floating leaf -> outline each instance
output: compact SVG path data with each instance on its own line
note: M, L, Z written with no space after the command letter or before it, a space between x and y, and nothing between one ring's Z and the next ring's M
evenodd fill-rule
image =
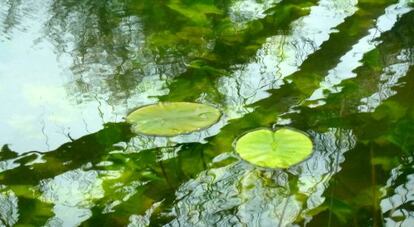
M212 125L218 121L221 115L220 111L213 107L204 104L184 102L173 102L169 103L160 103L143 107L136 110L127 116L127 122L133 125L132 130L136 133L161 136L173 136L191 132L206 128Z
M274 131L267 129L261 129L250 132L241 137L236 144L236 152L245 160L253 164L264 167L277 168L287 168L302 161L308 157L312 152L313 147L312 142L306 134L298 131L286 128L282 128L274 132Z

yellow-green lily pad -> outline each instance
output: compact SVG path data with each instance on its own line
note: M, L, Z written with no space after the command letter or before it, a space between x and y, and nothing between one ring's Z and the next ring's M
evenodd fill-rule
M219 120L221 113L218 109L208 105L198 103L182 102L170 102L166 103L159 103L142 107L134 111L127 116L127 122L132 124L132 131L139 134L162 136L174 136L192 132L207 128L214 124Z
M273 131L269 129L259 129L248 133L242 136L236 143L236 152L245 160L257 166L273 168L287 168L304 160L312 154L313 145L311 140L306 133L300 131L287 128L283 128L276 131Z

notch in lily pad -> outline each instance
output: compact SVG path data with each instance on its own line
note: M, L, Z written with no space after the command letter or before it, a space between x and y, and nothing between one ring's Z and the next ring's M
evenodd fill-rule
M134 111L127 116L126 121L132 125L132 130L134 133L147 135L160 136L175 136L205 129L218 122L221 116L221 112L217 109L211 106L199 103L181 102L168 102L164 103L159 103L142 107Z
M289 128L282 128L276 131L261 128L257 130L252 131L240 137L236 143L236 152L245 160L255 165L270 168L287 168L304 160L310 156L313 150L313 143L307 134L298 130L294 130Z

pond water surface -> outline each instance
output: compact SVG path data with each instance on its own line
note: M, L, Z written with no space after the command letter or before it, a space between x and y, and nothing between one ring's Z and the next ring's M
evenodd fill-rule
M50 0L1 0L0 8L0 226L310 226L414 226L414 17L414 0ZM223 115L219 122L206 130L173 137L134 135L125 121L126 114L140 106L167 101L181 101L203 103L219 108ZM257 167L241 159L234 151L234 141L245 132L261 127L273 128L290 127L308 132L314 144L314 152L310 158L287 169L269 169Z

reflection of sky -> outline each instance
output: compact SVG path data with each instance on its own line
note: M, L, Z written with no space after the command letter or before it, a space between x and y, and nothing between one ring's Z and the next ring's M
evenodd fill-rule
M372 50L382 42L375 40L381 36L382 33L390 30L401 16L411 11L411 9L407 6L409 1L405 0L401 0L399 3L386 7L385 14L378 18L375 27L369 30L368 35L360 39L357 44L354 45L352 49L343 56L340 63L333 69L329 71L329 73L321 83L319 88L313 93L309 100L315 100L324 98L323 91L328 90L331 92L339 92L340 88L334 86L340 84L343 80L354 77L357 75L352 71L363 64L361 61L365 53L367 53Z
M148 63L143 69L142 80L127 98L113 103L114 97L110 96L105 80L96 76L100 69L112 71L101 63L89 65L89 69L80 75L74 75L70 70L72 56L55 53L52 44L43 39L41 43L36 39L41 37L42 18L48 18L47 6L37 14L39 20L21 21L20 24L31 24L23 31L15 31L0 43L0 100L4 107L0 111L1 120L0 125L0 144L11 143L11 148L18 151L54 149L63 143L101 129L103 122L114 121L121 121L123 116L134 107L156 102L155 96L167 94L165 79L157 71L157 66L149 59L139 57L139 61ZM311 54L317 50L324 41L328 40L335 27L356 11L355 0L339 1L323 1L311 8L310 14L292 23L292 31L290 35L282 35L271 37L257 53L255 60L248 64L232 67L237 69L232 76L220 79L220 92L226 95L226 113L232 118L239 117L252 110L244 106L268 96L266 90L280 86L284 82L280 80L298 70L302 62ZM232 8L231 15L244 15L246 21L257 19L248 17L250 11L264 11L278 1L269 1L260 3L249 1L238 1ZM128 51L140 50L143 40L139 27L134 30L140 34L138 40L132 41ZM73 86L79 78L90 85L87 89L89 94L80 92ZM126 22L139 26L139 18L125 18ZM81 96L92 96L77 104L77 98L69 98L68 93L74 97ZM121 23L117 29L128 36L132 35L123 30L125 26ZM279 50L278 54L270 50ZM69 46L74 44L67 40ZM100 51L98 47L93 53Z
M18 210L18 199L15 194L15 193L10 190L3 190L2 186L0 184L0 226L13 226L18 220L18 215L19 217Z
M400 78L406 76L410 68L414 63L411 59L407 59L409 55L410 50L405 49L400 52L396 58L398 62L384 68L383 73L380 77L380 83L378 86L378 92L373 94L360 100L362 104L358 107L359 111L364 112L372 112L380 105L382 101L387 99L398 92L395 91L391 88L398 86Z
M172 226L215 226L228 226L244 224L249 226L254 223L258 226L285 226L294 222L298 217L306 219L312 216L308 213L322 205L325 201L324 193L333 175L340 171L340 164L345 160L343 154L355 146L355 139L351 131L331 128L325 133L310 132L315 143L315 151L309 159L287 170L276 170L256 168L242 160L220 168L213 168L200 173L197 177L183 184L176 192L177 202L171 213L176 218L171 222ZM297 191L293 191L290 184L292 179L298 177ZM234 156L225 153L221 155L230 158Z
M53 149L65 142L100 129L105 121L120 121L123 113L132 107L158 101L153 96L167 94L164 81L154 70L155 66L151 64L147 65L147 71L134 92L124 103L109 103L107 94L96 96L96 100L76 104L76 101L68 97L67 80L74 77L69 69L71 59L64 55L57 56L51 44L46 41L34 42L38 38L41 21L31 20L25 32L16 31L0 42L0 112L0 144L11 143L11 148L20 151ZM351 132L332 129L323 134L314 134L317 150L311 159L288 171L299 179L298 190L308 198L306 207L289 193L287 172L279 171L274 176L270 176L274 172L266 172L264 176L244 163L208 170L182 185L177 193L180 200L175 208L177 220L183 223L205 221L213 221L222 214L221 224L243 221L248 222L256 221L263 224L276 225L281 216L285 216L282 223L290 223L300 215L306 218L306 212L316 208L324 202L323 194L332 175L340 170L334 165L343 161L343 153L353 147L355 142ZM310 15L300 19L292 24L293 31L291 35L271 37L250 64L239 66L232 77L223 78L221 90L226 96L230 117L239 117L249 111L243 105L252 103L267 96L266 90L280 86L282 81L274 79L284 77L298 70L302 62L311 54L316 51L342 21L354 13L356 1L327 1L321 0L318 6L312 7ZM49 225L76 225L92 216L90 209L93 205L93 200L103 198L102 181L94 171L73 170L43 181L40 185L44 201L54 204L55 217L49 220ZM225 122L221 121L218 125L208 130L174 138L169 141L163 138L136 137L129 145L142 149L168 146L169 142L176 143L194 142L217 133ZM0 214L17 212L17 205L12 194L4 194L0 195ZM133 215L130 219L132 226L148 222L153 210L159 204L155 204L144 216ZM360 55L351 55L351 64L344 66L346 72L351 72L359 63ZM270 1L263 5L253 5L260 7L250 12L261 12L274 1ZM0 162L0 170L14 167L10 162ZM276 189L268 186L265 177L274 180ZM169 159L177 155L175 149L170 156L164 155L159 160ZM230 206L238 207L235 214L226 213ZM243 20L256 19L247 13ZM46 12L39 10L39 17L46 17ZM383 201L384 210L391 208ZM279 53L274 53L273 49L284 50ZM395 80L385 82L393 86ZM286 214L281 213L286 203ZM11 223L15 222L13 217L8 219ZM97 82L95 86L99 89L101 84ZM411 179L407 184L412 187ZM366 53L370 47L362 50ZM344 137L337 138L338 133Z
M121 122L126 113L137 107L157 102L157 97L168 94L167 83L168 78L184 72L183 57L172 56L164 62L156 62L158 57L144 46L145 36L141 29L140 18L133 16L123 17L119 25L113 29L113 42L127 49L126 59L122 59L114 53L107 53L105 40L84 50L75 45L83 38L81 34L92 28L88 27L96 24L96 17L88 18L87 14L78 15L76 10L66 17L62 15L54 15L55 20L48 25L58 26L60 19L66 20L75 30L58 27L44 28L45 20L51 17L49 10L51 2L38 2L24 1L17 8L19 12L12 17L18 21L14 26L20 28L24 25L24 29L13 29L1 35L0 50L0 101L4 107L0 109L0 144L10 144L10 148L19 152L34 150L44 151L54 149L66 142L100 130L105 122ZM132 85L130 90L118 86L113 78L118 72L123 83L130 83L129 79L122 74L132 71L132 79L139 81L136 85ZM198 141L219 131L216 127L205 133L197 133L181 138L176 141ZM5 19L8 15L9 4L0 4L0 24L6 24ZM58 34L44 34L44 32L58 32L64 40L48 42ZM80 60L78 55L86 50L85 58ZM32 13L31 8L37 10L36 14Z
M43 193L42 200L48 203L52 203L55 205L53 210L56 216L50 219L47 224L51 226L76 226L78 225L92 216L92 212L89 208L94 206L93 200L101 198L105 195L102 186L102 180L98 178L98 175L96 171L85 171L79 169L67 172L52 179L43 180L40 184L40 189Z
M72 103L67 98L66 93L63 87L65 75L68 75L68 59L63 56L58 60L51 44L45 41L41 42L37 40L41 35L42 18L47 18L47 12L36 4L31 4L38 10L36 18L26 17L19 17L20 23L27 25L24 31L15 31L7 36L10 36L0 42L0 83L2 87L0 91L0 100L2 107L0 111L0 144L11 143L11 148L19 151L52 149L69 140L66 129L70 128L71 136L76 138L83 134L83 127L82 119L87 118L90 130L95 130L100 126L97 122L96 108L85 108L81 110L74 108Z
M234 67L238 68L231 77L223 77L220 81L220 90L226 97L226 103L228 107L230 118L236 118L252 111L244 106L269 96L266 90L276 88L283 84L283 78L295 72L310 54L314 53L320 47L322 43L329 39L329 35L336 30L332 29L343 22L345 18L352 15L357 9L355 6L357 2L356 0L339 1L321 0L317 6L312 7L309 15L301 18L291 24L292 30L289 35L279 35L270 38L257 53L255 60L246 65Z
M0 44L0 83L4 85L0 93L0 101L2 105L0 112L1 121L0 126L0 144L11 143L11 148L20 151L53 149L68 140L69 127L72 138L76 138L84 134L84 121L88 122L89 130L97 130L100 126L98 121L99 117L96 107L92 105L81 108L75 108L72 102L67 98L62 75L68 72L63 71L64 66L60 65L63 61L57 62L57 57L48 43L41 43L34 45L32 36L24 33L19 33L11 41L5 41Z
M144 215L134 215L130 216L129 220L130 222L128 225L128 227L135 227L150 226L150 220L151 216L155 209L156 209L160 206L162 202L156 202L148 209Z
M45 19L50 17L48 10L49 2L31 1L24 1L18 8L10 22L17 21L14 29L0 35L0 102L2 106L0 110L0 145L9 144L12 149L20 152L32 150L46 151L54 149L64 143L101 129L104 122L121 121L126 112L134 107L158 101L149 97L165 94L164 84L152 69L147 71L152 72L141 81L128 100L115 106L109 104L110 97L96 95L87 101L77 104L77 100L69 96L83 95L78 93L69 86L75 77L70 69L73 60L71 56L63 53L57 54L53 45L44 38L42 27ZM5 3L0 3L0 25L6 25L7 10L9 5ZM71 40L66 40L68 47L72 45ZM95 65L91 68L105 67L102 65ZM97 87L102 84L95 84L94 89L101 89ZM98 70L91 72L96 74ZM36 10L34 14L31 10Z
M385 188L388 192L388 195L381 200L380 205L382 211L384 215L385 223L386 226L394 226L409 227L414 226L414 210L413 212L412 207L414 200L414 174L406 174L403 170L403 166L399 166L391 171L391 175L389 179ZM411 158L409 166L413 167L413 163ZM397 179L403 177L404 181Z
M230 9L230 17L231 19L234 23L242 25L247 22L262 18L264 18L266 15L265 11L274 6L282 0L269 0L259 1L261 2L254 0L241 0L235 2Z

